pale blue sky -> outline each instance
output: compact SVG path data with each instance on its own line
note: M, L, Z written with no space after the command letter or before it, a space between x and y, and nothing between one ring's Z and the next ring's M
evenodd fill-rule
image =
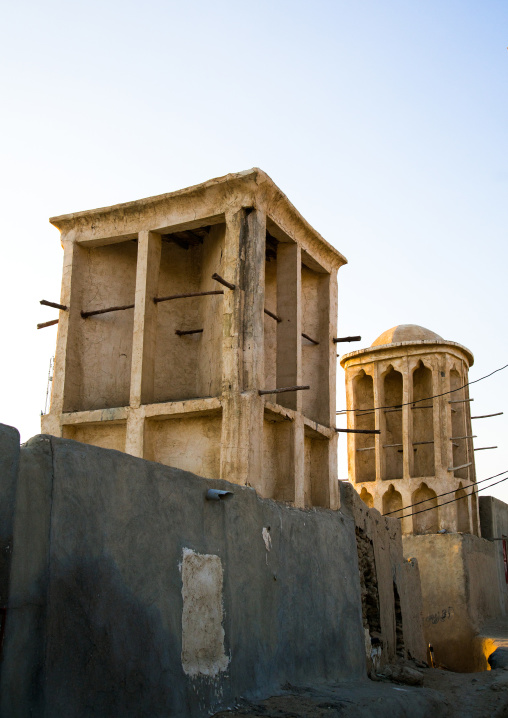
M266 171L316 229L348 258L350 264L339 271L339 333L361 333L367 346L384 330L398 323L417 323L470 348L477 358L469 378L474 379L508 362L506 307L507 224L508 6L507 1L356 0L328 2L179 2L28 2L19 0L4 7L1 44L2 248L0 279L3 337L0 421L19 427L23 440L38 432L49 359L54 351L56 328L35 331L35 323L53 318L54 311L37 305L40 298L59 299L62 256L58 231L47 224L48 216L122 202L173 190L256 165ZM499 445L496 451L477 452L478 480L508 468L508 369L474 387L474 415L506 410L506 416L475 422L476 446ZM343 369L338 369L338 409L343 405ZM508 481L491 492L508 501ZM344 440L340 450L340 478L346 477Z

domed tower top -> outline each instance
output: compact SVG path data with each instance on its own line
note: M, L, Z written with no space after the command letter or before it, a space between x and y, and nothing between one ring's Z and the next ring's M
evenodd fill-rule
M435 333L421 326L412 324L401 324L385 331L372 343L371 347L405 342L434 341L444 341L442 337Z
M474 360L472 353L464 346L444 339L437 333L415 324L400 324L385 331L369 347L351 352L341 357L341 365L346 369L347 409L347 426L356 432L348 434L349 478L365 501L385 514L402 517L403 533L434 533L440 530L478 533L478 511L475 493L470 497L463 491L475 483L475 476L468 386L468 370ZM409 506L418 502L425 502L412 509L402 511L402 507ZM455 497L462 500L445 504Z

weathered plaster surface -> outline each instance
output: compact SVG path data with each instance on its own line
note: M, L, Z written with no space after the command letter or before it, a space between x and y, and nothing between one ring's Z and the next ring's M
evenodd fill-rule
M220 556L199 554L190 549L184 547L181 567L183 608L182 615L182 664L184 672L191 676L205 675L214 676L228 668L229 660L224 652L223 603L222 597L223 573Z
M474 641L484 622L503 614L497 563L496 548L492 542L468 534L446 534L442 535L427 535L403 536L404 556L417 558L420 570L423 601L424 629L427 643L432 644L437 662L454 671L471 671L488 670L487 658Z

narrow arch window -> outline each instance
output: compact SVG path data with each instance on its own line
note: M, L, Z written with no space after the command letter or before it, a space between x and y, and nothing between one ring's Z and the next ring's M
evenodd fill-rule
M360 497L365 504L366 504L368 508L373 508L374 503L372 494L368 492L366 488L362 486L362 489L360 493Z
M428 398L433 396L433 386L432 371L420 361L412 376L413 390L413 403L410 408L413 431L413 456L412 477L419 477L435 476L434 446L434 432L433 411L434 399Z
M390 480L403 478L403 460L402 407L397 405L402 405L403 389L402 374L391 367L383 379L383 404L392 408L384 410L384 423L385 429L382 440L384 464L384 480Z
M396 655L401 658L405 658L405 650L403 626L403 621L400 597L395 581L393 581L394 605L396 635Z
M457 516L457 531L461 533L470 533L469 511L467 495L460 482L459 488L455 493Z
M413 507L413 533L418 535L437 533L439 524L438 522L437 494L432 490L423 481L418 490L415 491L412 498L412 504L419 504Z
M450 394L454 403L449 404L451 411L452 440L453 462L453 466L462 466L468 462L467 458L468 454L467 449L469 440L465 439L468 433L467 429L466 414L466 404L459 400L465 399L463 388ZM465 384L458 371L454 369L450 372L450 389L454 391ZM469 466L455 471L454 476L458 478L465 479L469 479Z
M355 428L365 430L375 430L374 397L373 378L362 371L353 381L353 388L355 415ZM357 483L368 481L375 481L376 477L375 444L374 434L355 434L355 478Z
M396 491L393 485L390 486L383 496L383 514L390 514L390 517L394 518L398 518L402 516L402 497L400 492Z

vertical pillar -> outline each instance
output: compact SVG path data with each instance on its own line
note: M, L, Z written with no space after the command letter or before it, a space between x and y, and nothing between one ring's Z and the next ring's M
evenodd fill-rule
M279 242L277 250L277 311L282 320L277 326L277 388L298 385L302 383L302 358L301 335L302 331L301 310L301 248L295 243L287 243ZM301 392L289 392L278 395L277 402L285 407L301 412L302 402Z
M382 443L385 437L383 434L374 434L376 472L376 482L378 483L382 481ZM381 404L383 392L380 391L379 373L379 367L378 362L374 362L372 371L373 383L373 397L374 407L379 407ZM375 409L375 430L381 430L382 422L381 409Z
M332 338L337 336L338 299L337 270L333 269L329 275L328 288L329 297L328 304L329 317L328 340L329 349L328 354L329 400L329 426L333 428L336 424L336 385L337 363L337 348ZM338 449L338 436L335 431L333 436L328 442L328 465L329 505L330 509L340 509L340 496L338 484L337 459Z
M434 469L434 473L436 477L446 476L448 467L443 465L443 450L445 450L446 443L451 443L448 439L443 430L447 425L441 422L442 408L442 399L446 397L435 397L433 401ZM446 371L443 371L443 365L438 356L432 363L432 374L433 380L432 395L442 394L450 384L447 381ZM444 378L441 374L445 374Z
M226 216L226 230L223 263L225 279L236 286L235 290L225 289L223 304L223 349L221 467L220 478L239 484L249 484L258 489L262 478L263 400L258 394L263 380L264 368L264 355L263 324L266 217L263 211L250 208L228 212Z
M409 404L412 393L410 383L411 379L409 371L408 357L404 357L402 367L403 382L402 405L402 432L403 454L403 479L408 481L412 473L413 461L413 453L412 439L413 435L410 417L410 413L411 409Z
M294 479L294 500L295 506L302 508L306 506L305 493L305 461L304 438L304 420L303 415L299 411L295 417L291 427L291 440L290 465L289 469ZM311 500L306 503L310 504Z
M453 473L447 471L448 467L453 466L453 445L450 439L453 435L452 416L453 405L449 405L449 401L454 398L454 394L447 393L446 395L434 401L442 401L441 418L442 416L442 437L443 443L441 451L442 461L442 474L446 479L453 478ZM451 388L450 374L451 368L451 362L446 355L443 368L445 373L441 391L436 393L449 392Z
M157 319L157 306L152 300L157 295L161 250L161 235L147 231L141 231L138 236L138 245L134 316L130 395L130 409L128 417L126 435L126 452L139 457L144 457L144 416L140 408L142 404L153 403L155 350Z
M467 462L472 461L472 466L468 467L468 477L471 482L476 482L476 472L474 452L473 439L466 440L467 454ZM466 401L464 405L465 427L465 435L472 436L473 434L471 418L471 406L469 401ZM463 385L467 384L468 380L468 365L464 362L462 362L463 372L462 371ZM470 399L469 386L465 386L463 399Z
M78 273L73 271L77 260L77 245L71 240L67 239L62 235L62 242L64 253L60 302L68 307L68 311L60 310L52 385L50 413L41 417L41 432L57 436L62 436L61 416L64 409L66 370L68 362L68 354L71 350L69 339L69 332L72 324L81 321L79 300Z

